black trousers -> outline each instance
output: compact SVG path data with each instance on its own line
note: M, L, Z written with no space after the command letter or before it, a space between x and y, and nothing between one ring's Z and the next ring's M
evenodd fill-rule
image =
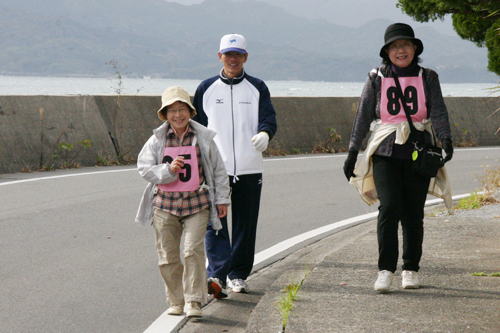
M399 221L401 221L403 236L403 270L419 271L419 264L422 254L422 247L424 232L423 220L424 216L424 209L430 178L420 176L411 170L411 160L398 159L373 155L373 174L375 185L380 203L377 228L379 251L378 269L396 272L399 253L398 236Z
M232 232L231 239L229 235L227 217L220 219L224 228L217 232L213 230L209 223L205 240L208 261L207 274L208 277L217 277L226 283L226 276L232 279L241 279L246 280L250 273L253 267L255 251L256 235L262 187L262 173L237 176L240 179L234 183L234 177L230 176L231 196Z

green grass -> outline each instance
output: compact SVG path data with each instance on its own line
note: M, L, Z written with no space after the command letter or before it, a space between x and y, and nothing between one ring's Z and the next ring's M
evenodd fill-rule
M468 197L462 198L455 208L456 209L478 209L485 205L499 202L493 197L494 194L500 186L500 168L495 169L491 169L486 165L484 174L477 176L478 180L482 185L482 189L474 192Z
M472 276L483 276L496 277L500 277L500 272L492 273L488 275L486 273L482 272L475 272L470 275Z
M484 194L477 192L479 191L474 191L469 197L463 198L460 201L455 208L456 209L478 209L482 207L483 206Z
M282 317L283 332L285 331L287 324L289 316L293 307L294 302L297 297L297 295L305 280L308 275L311 271L306 266L306 271L303 277L300 281L294 280L285 287L281 292L281 299L278 303L277 309L280 313Z

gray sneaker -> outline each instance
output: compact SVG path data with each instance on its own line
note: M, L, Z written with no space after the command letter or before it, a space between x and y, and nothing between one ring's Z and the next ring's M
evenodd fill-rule
M250 292L249 287L245 280L241 279L229 279L228 277L227 283L228 287L233 289L231 290L236 293L246 293Z
M402 287L405 289L417 289L420 287L418 273L415 271L404 270L402 273Z
M375 283L374 286L375 291L379 293L388 293L390 290L391 285L393 281L394 275L391 271L383 270L378 272L378 278Z

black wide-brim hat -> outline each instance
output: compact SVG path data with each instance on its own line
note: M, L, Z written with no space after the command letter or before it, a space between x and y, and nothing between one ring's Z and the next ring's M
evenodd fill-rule
M397 40L405 39L406 40L411 40L417 47L415 52L415 56L420 55L423 51L423 44L421 40L415 37L414 31L413 31L412 27L406 24L402 23L396 23L387 27L384 37L385 42L384 46L380 49L380 56L384 59L387 55L386 50L390 44Z

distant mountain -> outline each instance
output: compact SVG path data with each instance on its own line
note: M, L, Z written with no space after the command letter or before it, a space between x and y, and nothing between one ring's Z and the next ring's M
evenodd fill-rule
M443 34L453 36L457 35L452 26L450 15L446 16L444 21L438 20L432 22L420 23L415 21L401 10L397 5L399 0L351 0L347 1L343 0L310 0L306 1L302 0L258 0L260 1L283 8L288 12L293 15L314 19L324 19L334 24L352 27L359 27L374 19L379 18L390 20L396 22L401 22L410 24L415 28L431 26ZM199 3L204 0L168 0L186 4ZM232 0L235 1L248 1L246 0Z
M233 32L244 34L248 42L249 59L245 67L250 74L269 80L360 81L364 81L370 69L380 64L379 50L383 42L383 33L391 21L378 19L356 28L336 25L325 20L311 19L295 16L279 7L256 1L207 0L199 4L187 6L161 0L50 0L0 0L0 75L86 75L106 76L112 74L112 69L105 64L113 59L127 66L131 76L152 76L169 78L201 79L217 74L221 67L217 54L219 41L222 35ZM416 34L424 42L423 65L437 69L442 82L496 82L498 77L486 71L487 60L486 51L456 37L442 35L431 27L416 29Z

